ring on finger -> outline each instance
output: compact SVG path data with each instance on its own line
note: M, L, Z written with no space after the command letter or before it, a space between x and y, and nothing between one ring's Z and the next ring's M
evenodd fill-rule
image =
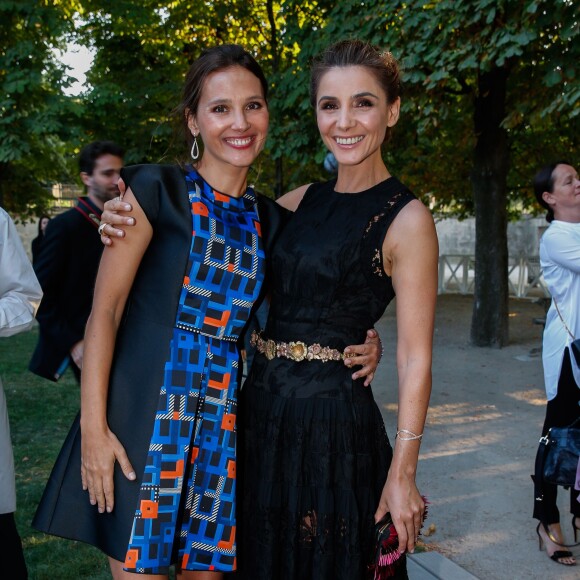
M103 235L103 231L106 225L109 225L105 222L101 222L98 228L98 232L101 236Z

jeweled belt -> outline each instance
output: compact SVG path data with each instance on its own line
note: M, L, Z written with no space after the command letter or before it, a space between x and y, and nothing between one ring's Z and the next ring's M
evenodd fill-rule
M318 360L323 362L343 360L357 355L353 353L346 354L336 349L328 347L324 347L317 343L309 345L301 341L279 342L269 339L262 338L261 333L253 331L251 335L251 345L255 347L257 351L265 355L269 361L276 357L283 357L298 362L305 360Z

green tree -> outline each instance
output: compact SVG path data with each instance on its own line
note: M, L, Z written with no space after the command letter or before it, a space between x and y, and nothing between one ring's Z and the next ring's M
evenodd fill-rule
M279 132L281 114L277 98L278 79L284 74L288 55L293 52L280 41L285 25L284 14L279 3L271 0L250 3L238 0L195 3L179 0L170 3L148 0L139 3L123 0L112 3L101 0L84 0L83 27L79 32L79 42L91 47L96 55L88 77L89 88L82 97L88 114L82 118L87 139L110 138L127 147L127 163L170 161L183 155L183 143L173 140L172 110L178 103L185 74L189 66L204 48L221 43L232 42L244 45L261 63L272 85L272 98L270 102L272 125L271 136L256 175L262 189L281 192L283 188L282 153L277 145L284 135Z
M543 160L574 152L578 142L572 126L580 114L578 19L577 8L571 0L472 0L468 2L441 0L406 2L386 0L344 0L328 13L326 27L311 42L320 46L330 39L357 36L390 48L402 60L410 92L403 114L414 116L410 124L414 140L402 158L402 170L411 169L408 181L416 191L469 210L465 184L470 182L476 223L475 296L471 332L472 343L481 346L503 346L508 340L508 272L507 228L509 196L522 191L522 167L513 168L512 158L524 163L526 171L531 169L528 159L539 159L539 145L543 145ZM544 136L555 150L546 151ZM420 177L413 179L413 170Z
M0 17L3 23L0 32L0 204L23 219L45 212L50 196L45 189L51 182L70 175L65 143L76 125L74 103L61 92L72 80L55 59L54 49L63 47L66 35L72 29L72 20L77 3L73 0L20 0L0 2Z
M123 0L112 3L101 0L83 0L82 25L78 32L78 42L92 48L95 54L93 65L88 75L88 90L80 97L87 113L81 118L85 139L110 138L127 147L127 163L171 161L183 155L183 144L172 137L171 111L178 101L185 74L189 66L204 48L226 42L234 42L245 46L260 62L270 83L270 108L271 118L269 139L252 176L259 190L278 196L307 179L325 176L321 163L324 154L308 103L308 72L297 61L301 39L309 30L323 25L326 8L313 1L302 2L265 0L250 3L242 0L212 2L203 4L177 0L170 3L148 0L139 3ZM297 31L296 42L291 40Z

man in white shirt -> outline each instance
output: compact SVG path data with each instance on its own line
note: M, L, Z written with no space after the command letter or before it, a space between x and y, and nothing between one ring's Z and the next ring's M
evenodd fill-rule
M34 323L34 317L42 296L42 291L13 222L8 214L0 207L0 337L6 337L30 329ZM15 471L5 393L0 378L0 543L4 556L2 566L8 570L12 570L12 578L19 580L27 579L27 571L23 553L21 540L16 527L14 515L16 508Z

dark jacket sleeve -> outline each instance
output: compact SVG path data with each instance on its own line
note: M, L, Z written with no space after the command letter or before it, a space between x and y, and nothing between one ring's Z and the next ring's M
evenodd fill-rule
M157 220L163 195L165 202L172 201L167 194L167 190L180 191L187 196L187 191L185 187L183 171L177 166L173 165L143 164L125 167L121 171L121 176L127 187L131 189L152 226Z
M70 252L71 245L76 242L66 219L55 219L50 221L47 227L44 241L34 266L35 272L44 294L42 302L37 314L37 319L41 327L45 340L51 344L53 348L59 348L61 352L57 355L64 360L70 350L75 343L82 339L82 333L75 329L70 319L60 306L60 295L62 288L71 259Z
M283 230L293 213L280 205L270 198L259 193L258 198L258 212L260 219L263 240L265 247L267 259L268 259L279 235Z
M59 379L59 372L63 364L69 357L71 347L83 338L86 321L90 312L95 277L103 247L97 234L96 228L88 223L75 209L71 209L51 220L47 226L45 239L34 266L35 272L43 290L44 295L36 316L39 323L39 335L37 344L29 364L29 369L36 374L54 381Z

